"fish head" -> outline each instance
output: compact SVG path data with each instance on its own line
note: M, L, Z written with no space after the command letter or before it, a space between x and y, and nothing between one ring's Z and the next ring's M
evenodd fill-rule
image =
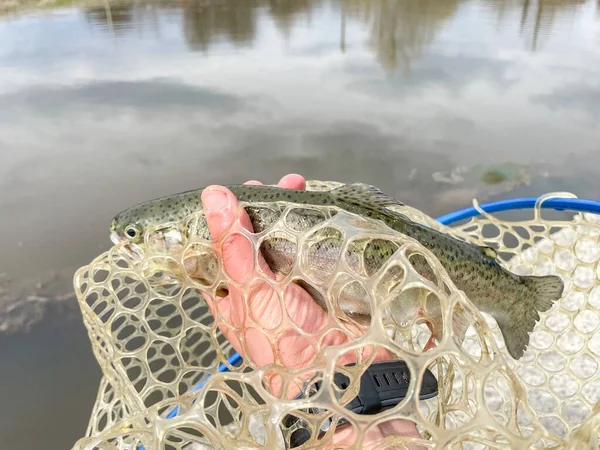
M148 244L153 250L159 246L161 250L176 251L180 249L183 236L182 225L181 221L187 218L190 214L198 209L196 204L190 206L185 202L192 202L178 195L148 201L129 208L121 212L114 217L110 225L110 238L116 244L123 244L123 248L140 256ZM190 195L189 198L198 202L198 195Z
M145 232L148 226L148 222L140 212L134 207L120 213L113 218L110 225L110 238L113 243L118 244L124 244L123 246L132 256L136 254L141 255Z
M111 240L116 244L123 242L128 242L134 244L139 244L143 243L144 230L142 224L136 221L125 221L117 216L112 220L110 227L111 235Z

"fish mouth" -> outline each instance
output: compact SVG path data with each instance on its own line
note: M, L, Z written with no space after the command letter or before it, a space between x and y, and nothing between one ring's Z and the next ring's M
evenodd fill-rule
M123 244L121 248L125 250L132 258L139 259L143 259L143 252L140 246L132 243L128 242L126 238L119 236L116 232L112 231L110 235L110 239L114 244L119 245Z
M120 238L118 234L117 233L113 231L110 235L110 240L115 244L119 244L125 239Z

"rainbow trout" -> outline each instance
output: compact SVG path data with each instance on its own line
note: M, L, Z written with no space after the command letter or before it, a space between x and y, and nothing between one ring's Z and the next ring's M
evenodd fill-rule
M282 205L308 205L315 208L324 207L335 207L365 218L381 221L391 229L415 239L432 252L444 267L456 286L464 292L477 308L493 316L497 322L503 335L508 351L513 358L518 359L522 356L529 342L529 335L539 318L539 313L547 311L562 295L564 286L560 276L520 276L507 271L497 262L494 250L463 241L446 234L414 222L404 215L387 208L403 204L383 193L377 188L366 184L357 183L345 185L326 191L289 190L271 186L240 185L228 186L239 201L250 204L248 210L255 232L261 232L268 220L260 215L264 208L251 208L252 203L278 203ZM201 198L202 188L149 201L130 208L116 215L110 226L112 240L116 243L125 241L131 244L142 245L145 230L150 227L181 220L202 209ZM393 242L380 241L363 262L376 271L398 248ZM270 245L262 250L273 271L278 272L277 264L283 264L281 255L289 252L289 248L278 248L275 239ZM344 302L340 299L340 307L351 316L370 307L368 299L359 298ZM331 256L324 247L320 256L325 259ZM295 255L288 255L291 260L295 260ZM355 247L348 251L361 251Z

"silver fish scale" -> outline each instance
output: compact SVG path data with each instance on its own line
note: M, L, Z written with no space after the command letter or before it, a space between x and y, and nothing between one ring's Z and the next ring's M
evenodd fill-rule
M267 206L245 205L244 208L252 223L254 232L259 233L272 227L281 216L281 210L279 210L278 205L275 204Z
M308 244L307 261L309 267L317 277L324 280L330 277L334 272L341 257L342 247L344 243L344 236L339 230L332 228L324 228L319 230L307 239Z
M286 276L290 274L296 261L296 256L298 251L296 242L290 240L284 237L273 236L263 240L260 246L260 251L271 270L282 275Z

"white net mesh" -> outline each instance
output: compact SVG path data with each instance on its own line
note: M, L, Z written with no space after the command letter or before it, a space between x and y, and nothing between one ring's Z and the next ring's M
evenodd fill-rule
M515 362L507 353L495 320L480 313L453 283L434 256L417 242L375 222L330 207L313 210L310 221L297 219L306 216L306 206L263 204L272 210L272 225L259 234L238 230L252 245L255 252L275 239L285 239L298 255L296 262L277 280L260 275L240 285L226 274L203 230L201 212L179 224L175 223L148 231L142 258L133 257L119 244L76 272L75 287L95 354L104 374L86 435L73 449L122 449L287 448L300 427L311 432L303 448L597 448L600 429L600 289L597 285L600 223L596 216L578 214L568 221L543 220L538 211L532 220L508 223L485 215L457 228L449 229L410 207L397 207L416 221L472 241L498 248L506 267L520 274L558 274L566 282L565 296L542 315L524 357ZM343 408L357 394L360 375L382 349L407 362L411 382L408 395L398 406L376 415L360 416ZM204 297L214 299L223 286L235 286L243 294L238 306L249 312L257 286L268 283L274 291L272 303L280 320L266 330L260 318L251 313L227 321L220 312L214 320ZM305 330L287 310L286 300L299 283L327 302L328 318L318 330ZM238 367L226 363L234 351L219 329L235 331L244 350L246 332L258 333L271 348L274 363L260 366L248 355ZM366 245L381 240L395 243L399 249L377 270L370 274L363 262L348 257L347 246ZM360 289L370 298L373 317L370 326L364 328L342 312L337 300L345 289ZM325 264L311 261L312 250L334 233L344 238L335 255ZM429 368L438 379L439 395L419 402L420 379ZM380 432L400 418L416 423L422 437ZM308 349L301 365L290 363L284 350L291 340L303 341ZM322 387L308 398L292 399L308 379L323 379ZM335 371L346 373L351 382L343 392L330 383ZM412 266L416 258L425 258L431 269L427 277L419 275ZM436 347L423 352L430 333L427 321L441 338ZM336 183L310 182L307 189L331 189ZM338 431L335 422L343 416L350 424ZM462 340L461 323L469 326ZM320 413L308 413L306 408L319 408ZM231 370L222 373L222 363ZM322 425L333 419L329 428Z

